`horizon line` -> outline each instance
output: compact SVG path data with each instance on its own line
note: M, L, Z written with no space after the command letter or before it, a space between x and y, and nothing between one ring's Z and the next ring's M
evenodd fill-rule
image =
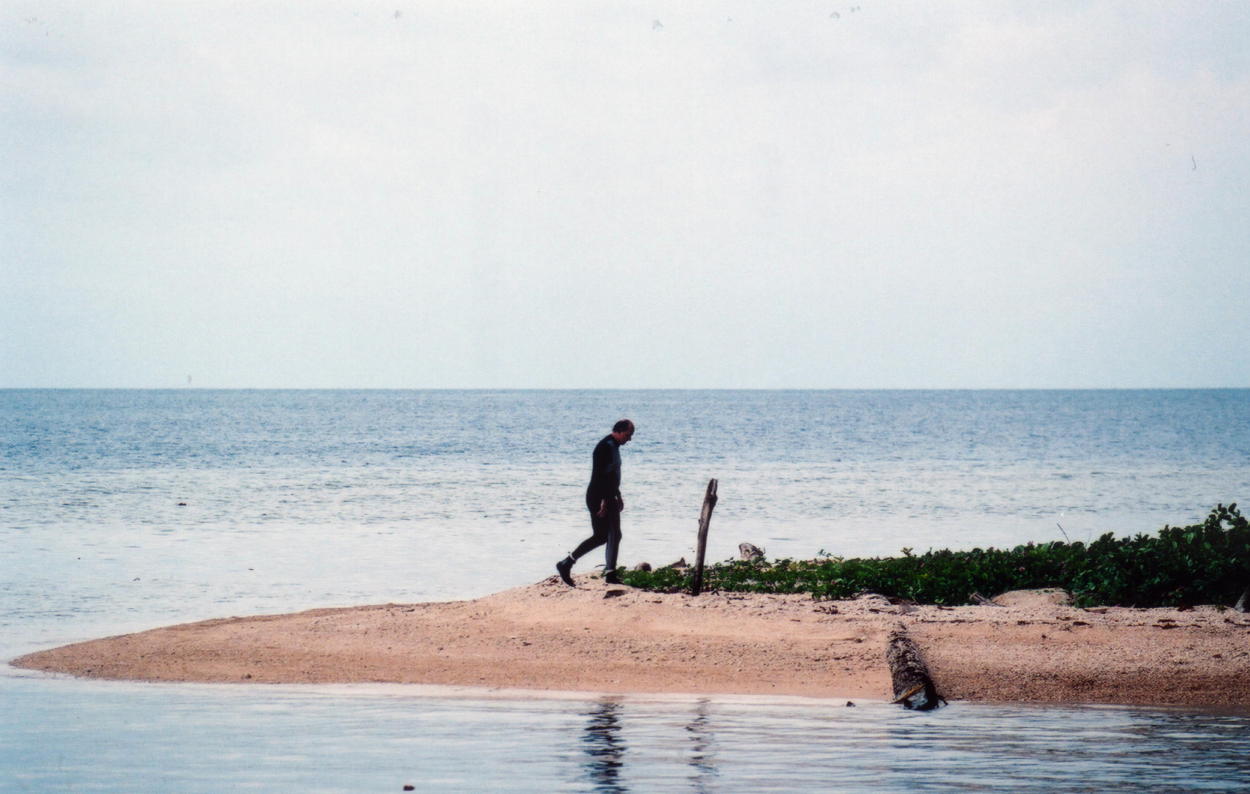
M553 386L549 387L509 386L406 386L400 387L352 386L181 386L0 386L0 391L285 391L441 391L513 392L612 391L618 392L645 391L798 392L852 392L873 391L888 392L961 391L1037 391L1224 391L1247 390L1250 386L957 386L892 386L770 387L704 387L670 386L623 387L619 386Z

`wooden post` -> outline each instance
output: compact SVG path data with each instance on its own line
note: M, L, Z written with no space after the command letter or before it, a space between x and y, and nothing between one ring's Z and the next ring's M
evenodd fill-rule
M697 540L697 547L695 571L692 589L692 595L700 595L702 588L707 536L712 513L717 501L718 479L712 478L708 484L700 516Z

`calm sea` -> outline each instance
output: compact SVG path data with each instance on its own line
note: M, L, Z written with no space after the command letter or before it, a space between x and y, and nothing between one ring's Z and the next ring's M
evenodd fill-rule
M690 558L703 490L710 476L721 481L708 551L712 559L731 558L742 540L765 547L770 557L889 555L902 548L962 548L1138 532L1199 521L1213 505L1250 498L1250 391L206 391L0 390L0 652L5 658L61 643L189 620L340 605L472 597L540 579L589 529L582 500L593 444L623 415L639 427L624 456L624 564ZM1250 715L1136 709L955 707L921 717L878 704L583 696L539 700L406 689L170 686L71 681L9 670L0 680L7 708L0 722L0 787L17 790L208 791L247 787L283 790L588 790L1209 789L1235 789L1250 775Z

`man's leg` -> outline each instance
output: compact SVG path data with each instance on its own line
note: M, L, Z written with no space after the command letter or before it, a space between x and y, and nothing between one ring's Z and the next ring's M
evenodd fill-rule
M605 555L605 580L611 583L619 583L619 579L616 574L617 561L622 535L620 525L620 512L610 509L605 517L607 526L607 531Z
M571 570L576 561L590 551L610 541L611 533L611 524L609 520L610 513L604 516L598 516L592 509L591 518L593 534L580 543L567 557L556 564L557 571L563 581L570 586L575 586L571 576ZM619 513L616 524L619 536Z
M570 556L575 561L591 551L608 542L611 536L611 512L601 517L591 514L593 534L579 544Z

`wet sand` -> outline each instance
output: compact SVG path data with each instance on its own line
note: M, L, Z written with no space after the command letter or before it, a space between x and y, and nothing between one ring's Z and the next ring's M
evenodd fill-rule
M887 633L902 625L918 643L941 693L950 700L1250 707L1250 615L1205 606L1189 610L1116 608L1081 610L1057 602L1060 594L1036 592L1002 595L1003 606L944 607L897 605L875 595L849 601L817 602L808 597L726 593L660 594L605 583L585 574L573 590L553 578L471 601L319 609L287 615L216 619L79 643L26 655L11 662L18 667L94 678L180 682L333 683L389 682L556 691L801 695L810 697L888 699L891 695L885 648Z

